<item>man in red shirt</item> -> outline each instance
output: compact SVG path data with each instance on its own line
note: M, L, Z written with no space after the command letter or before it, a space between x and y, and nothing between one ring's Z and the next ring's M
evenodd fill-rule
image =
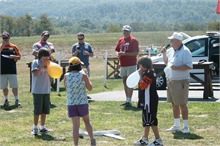
M8 83L10 83L10 88L12 88L12 91L14 95L15 101L15 105L18 106L20 105L18 95L18 86L17 73L17 69L16 62L21 59L21 55L20 51L17 46L11 43L10 42L10 34L7 32L3 32L2 35L2 42L0 45L0 52L1 56L0 65L1 63L0 72L0 89L3 89L3 93L5 98L4 106L9 106L8 93L9 92L8 87Z
M137 56L139 52L139 43L136 38L131 35L131 27L128 25L126 25L122 27L124 37L120 38L115 49L116 53L119 58L120 62L120 76L122 77L123 81L126 98L126 101L123 105L126 107L131 107L131 100L133 92L133 88L131 88L127 87L126 82L127 77L132 73L136 71L137 67Z

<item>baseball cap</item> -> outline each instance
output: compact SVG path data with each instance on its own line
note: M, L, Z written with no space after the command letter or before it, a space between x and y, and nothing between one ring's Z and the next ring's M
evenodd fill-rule
M41 35L42 36L49 36L51 34L47 31L43 31Z
M168 37L168 39L173 39L182 40L183 39L183 35L182 37L181 33L174 32L172 35L173 36Z
M83 65L85 63L81 62L81 60L77 57L71 57L69 60L69 64L74 65L82 64Z
M124 25L126 26L123 26L122 30L125 31L129 31L130 32L131 31L131 27L128 25Z
M3 31L2 36L10 37L10 34L8 32L4 32Z
M85 36L83 32L79 32L78 34L77 32L77 36L83 36L84 37Z

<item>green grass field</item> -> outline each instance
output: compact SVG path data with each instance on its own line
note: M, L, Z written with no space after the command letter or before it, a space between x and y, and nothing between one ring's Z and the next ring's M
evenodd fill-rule
M51 110L51 114L47 118L46 125L49 129L53 129L53 132L35 137L30 133L33 126L33 105L32 96L29 90L29 69L26 63L31 61L33 58L31 54L31 48L34 42L38 41L40 37L36 36L34 37L12 37L11 42L17 45L21 50L23 57L18 63L19 94L20 100L22 106L18 108L14 107L14 98L11 93L11 89L9 94L10 106L6 108L1 106L0 113L0 145L32 146L57 145L63 145L65 146L73 144L72 136L71 134L72 128L70 119L67 118L66 103L66 94L61 81L60 97L54 90L51 94L51 101L54 106ZM173 123L171 108L170 104L164 102L160 102L158 111L159 127L160 133L165 145L168 146L177 146L184 145L191 146L220 145L220 141L218 139L220 136L219 130L220 126L219 119L220 104L212 102L189 102L189 123L191 131L191 134L184 134L178 133L172 134L165 131L166 128L170 127ZM132 109L125 109L120 106L121 102L104 102L94 101L90 103L90 110L91 122L95 131L116 129L121 131L121 136L126 138L124 141L102 136L96 136L98 146L103 146L107 145L112 146L118 146L131 145L143 135L143 129L141 125L141 111L136 108L136 104L134 101ZM108 79L108 89L104 87L104 65L103 54L105 50L109 50L110 54L114 55L114 48L117 42L118 38L122 36L121 32L114 34L90 34L86 35L86 40L94 46L95 55L91 60L91 80L93 84L93 90L88 94L109 91L123 90L122 81L119 79ZM152 44L159 46L166 45L168 41L166 39L172 32L146 32L142 33L133 33L140 41L140 46L144 46ZM62 49L62 59L67 59L71 56L70 51L71 46L76 40L75 35L69 35L65 36L51 36L50 41L53 42L57 50ZM89 144L89 138L80 139L79 144L84 146ZM203 34L203 32L189 32L190 35ZM4 104L4 99L1 92L0 104ZM149 139L153 141L153 135L151 131ZM83 122L80 127L85 130Z

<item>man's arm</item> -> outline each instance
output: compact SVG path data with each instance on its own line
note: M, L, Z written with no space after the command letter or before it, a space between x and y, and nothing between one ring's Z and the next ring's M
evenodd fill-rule
M163 52L163 60L166 65L167 65L168 61L167 53L165 49Z
M75 46L73 46L71 52L72 52L72 56L77 56L80 48Z
M191 67L187 66L188 65L178 67L173 65L173 66L170 67L174 70L188 70L193 69Z
M139 51L133 51L131 52L123 52L122 51L121 56L137 56L139 53ZM120 52L119 51L119 53L120 53Z

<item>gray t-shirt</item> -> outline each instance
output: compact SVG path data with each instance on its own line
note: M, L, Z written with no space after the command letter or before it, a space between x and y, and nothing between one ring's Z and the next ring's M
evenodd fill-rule
M93 49L91 45L89 43L85 42L83 44L75 43L72 47L71 52L73 53L75 52L77 47L80 47L80 49L77 56L84 64L87 68L88 67L90 63L89 62L89 57L88 55L84 55L84 53L82 52L87 51L90 53L93 53Z
M51 91L50 86L50 78L46 69L47 68L42 69L42 70L38 76L34 76L33 71L37 70L40 66L42 63L42 61L37 59L35 59L34 61L33 59L32 66L32 70L31 68L32 74L32 93L35 94L50 94Z

